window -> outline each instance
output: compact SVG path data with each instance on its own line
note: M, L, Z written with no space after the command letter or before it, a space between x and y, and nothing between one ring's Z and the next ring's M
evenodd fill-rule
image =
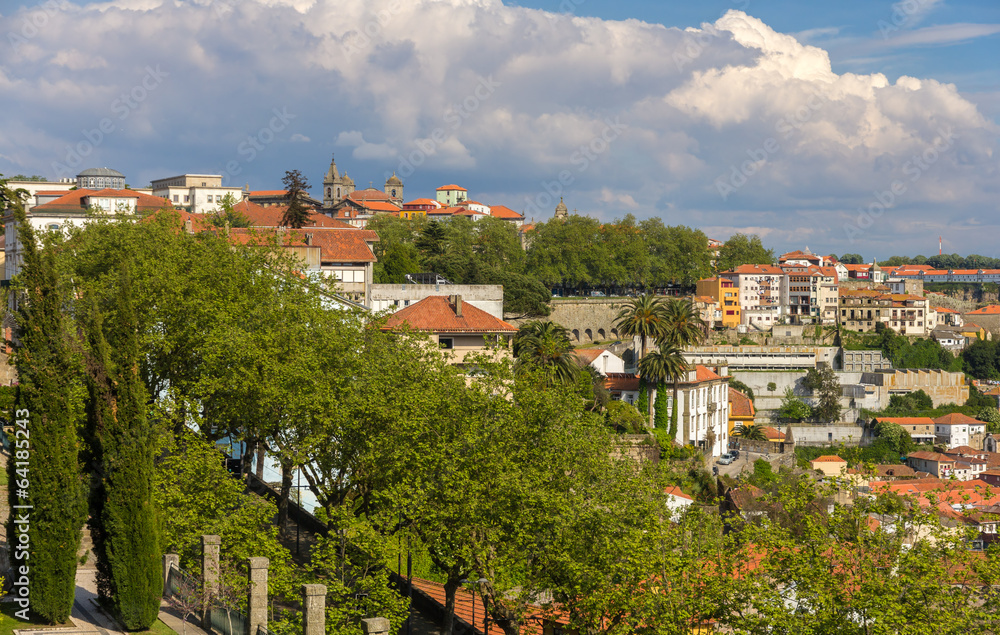
M190 201L190 195L184 195L184 201L185 203L189 203Z
M212 203L213 201L213 195L208 195L207 197L207 201L208 203Z
M53 223L48 225L48 229L51 230L59 230L61 225Z
M201 183L202 187L208 186L207 185L207 183L205 182L203 182Z
M441 349L445 349L450 350L454 348L454 342L453 338L445 338L441 337L443 338L439 338L439 345Z
M175 203L179 202L179 195L173 195L173 202Z

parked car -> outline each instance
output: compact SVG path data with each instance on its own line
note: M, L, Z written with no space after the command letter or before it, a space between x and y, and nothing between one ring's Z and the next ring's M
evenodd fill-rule
M718 461L716 462L722 465L728 465L732 464L735 459L730 453L726 453L719 457Z

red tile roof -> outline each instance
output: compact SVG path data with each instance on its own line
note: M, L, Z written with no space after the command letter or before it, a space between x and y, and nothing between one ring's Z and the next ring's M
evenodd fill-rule
M233 206L234 211L246 217L254 228L274 228L282 226L282 217L287 210L287 206L275 206L265 207L248 200L244 200ZM314 211L303 228L327 227L332 228L351 228L349 224L331 218Z
M1000 314L1000 305L990 305L971 312L967 315L995 315Z
M31 212L85 211L86 209L83 199L90 197L99 198L126 198L137 199L137 208L141 211L152 211L167 207L174 207L164 198L158 197L131 190L121 190L109 189L97 190L80 189L63 193L63 195L53 201L34 207Z
M321 262L367 263L377 261L369 243L377 240L377 233L367 230L317 227L308 229L280 231L266 228L256 229L230 229L230 240L239 244L267 244L279 237L283 246L289 247L293 246L300 247L306 245L306 234L312 234L312 245L321 248Z
M934 425L934 420L929 417L886 417L880 416L876 419L881 422L890 422L902 425Z
M906 458L914 458L927 461L938 462L954 462L956 458L940 453L920 451L911 453Z
M847 461L841 457L834 455L824 455L815 458L810 462L815 463L846 463Z
M366 188L364 189L352 191L346 198L357 202L375 200L388 201L392 198L384 192L373 188Z
M768 441L784 441L785 437L785 434L772 427L764 427L763 431Z
M945 415L934 420L935 424L945 425L968 424L974 424L983 425L984 422L960 413L950 413L952 414Z
M523 220L524 216L505 206L498 205L490 207L490 215L494 217L506 220Z
M760 265L744 264L723 273L733 273L745 275L758 275L762 274L773 275L784 275L784 271L779 267L771 265Z
M697 382L704 382L718 379L722 379L722 377L704 366L698 365L696 368L696 374Z
M939 313L958 314L959 312L957 310L945 307L932 307L933 310Z
M614 392L637 392L640 388L640 380L637 375L626 373L608 373L605 383L608 390Z
M420 198L404 203L404 208L412 206L425 206L440 207L441 205L439 202L433 199L423 198Z
M447 296L430 296L389 316L382 329L389 330L407 325L412 329L437 333L511 333L516 332L517 328L472 305L466 301L462 301L462 317L456 316L456 307Z
M684 493L680 488L676 486L669 486L664 489L665 494L691 501L695 500L690 496Z
M470 588L463 586L456 590L454 610L456 618L467 625L472 625L474 612L476 627L473 631L473 635L485 632L483 627L484 609L482 599L473 594ZM412 579L414 592L422 593L438 604L442 609L442 615L446 599L444 584L415 577ZM543 627L541 620L543 613L540 607L532 605L526 612L539 619L530 619L519 625L519 631L527 635L543 635ZM497 624L491 624L491 631L495 633L503 633L502 629ZM455 631L468 633L470 628L456 626Z
M585 364L589 364L591 363L605 352L607 350L603 348L592 348L588 349L578 349L573 352L579 360Z
M730 417L748 417L756 415L753 403L746 395L734 388L729 387Z
M249 196L270 197L282 197L287 196L287 190L263 190L261 191L251 191Z
M445 185L437 188L437 191L467 191L466 188L453 184L448 184L450 185Z

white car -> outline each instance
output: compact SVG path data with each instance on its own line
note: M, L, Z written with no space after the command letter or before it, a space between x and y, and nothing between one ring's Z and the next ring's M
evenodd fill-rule
M716 463L723 465L728 465L732 464L735 459L734 455L728 452L719 457Z

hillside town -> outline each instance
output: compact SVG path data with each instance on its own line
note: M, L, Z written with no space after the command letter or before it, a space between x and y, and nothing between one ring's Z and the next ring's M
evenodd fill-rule
M43 237L43 253L65 240L71 245L112 224L175 223L182 236L216 236L236 251L275 248L322 310L366 313L385 334L416 333L474 390L487 360L509 360L517 375L549 369L556 381L587 384L586 397L612 431L618 459L665 466L673 481L663 490L665 508L681 519L694 507L722 518L779 518L772 488L803 477L832 502L862 512L873 528L895 521L864 502L888 494L906 499L971 553L985 554L998 538L1000 467L1000 387L991 382L1000 375L975 367L969 354L990 346L1000 331L1000 305L977 301L1000 276L1000 269L936 269L929 265L885 265L850 262L801 250L778 255L762 247L735 257L729 253L735 243L759 244L758 238L702 239L703 255L712 270L710 276L661 284L655 289L593 281L584 295L564 295L567 285L547 290L536 310L510 310L510 290L503 284L469 284L424 268L436 262L425 243L402 282L388 282L389 241L406 234L419 242L447 232L502 233L517 252L529 254L543 242L545 228L587 222L560 201L551 218L529 220L507 206L478 203L458 184L441 185L431 197L405 200L402 180L393 174L382 189L361 189L332 162L323 180L323 197L309 196L298 173L286 173L286 191L223 187L221 175L187 174L154 181L148 189L130 189L123 173L107 168L85 169L73 181L9 180L5 236L6 285L17 285L29 266L23 232ZM279 535L287 539L289 523L314 533L324 525L313 516L326 505L314 481L292 501L290 484L317 466L289 463L277 440L251 447L244 432L229 435L226 455L279 503ZM446 621L464 619L461 595L426 572L420 588L432 613L445 606ZM8 341L20 341L13 313L6 323ZM8 383L18 385L17 365L4 368ZM715 628L707 617L694 624L694 633ZM902 544L913 546L922 536L904 531ZM183 592L168 575L166 586Z

